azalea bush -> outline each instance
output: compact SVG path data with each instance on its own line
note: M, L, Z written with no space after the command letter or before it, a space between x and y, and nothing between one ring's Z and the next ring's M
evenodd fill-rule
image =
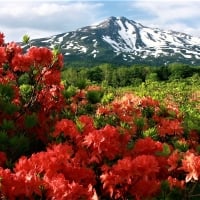
M188 126L184 120L189 117L184 115L174 101L161 102L149 96L140 97L132 93L128 93L121 96L114 96L98 86L86 86L79 88L65 84L65 81L61 81L60 75L63 64L62 55L56 50L52 50L42 47L31 47L24 51L20 45L13 42L6 44L4 40L4 35L0 33L0 193L1 199L52 199L59 200L64 199L75 200L120 199L124 200L131 199L143 200L150 199L160 200L187 199L198 199L200 195L199 181L200 173L200 165L199 126Z

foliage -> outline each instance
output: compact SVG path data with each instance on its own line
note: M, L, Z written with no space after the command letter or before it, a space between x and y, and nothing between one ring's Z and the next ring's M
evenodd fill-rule
M174 82L175 81L189 78L195 76L200 77L200 66L194 67L179 63L172 63L167 66L153 67L143 66L139 66L135 65L127 67L128 66L111 66L110 64L106 64L93 67L86 67L82 68L78 67L72 67L68 66L68 67L63 69L62 74L62 78L67 81L71 84L75 86L81 81L85 80L97 84L103 84L106 86L111 86L116 88L120 87L133 86L137 86L147 81L170 81Z
M156 81L157 77L153 71L149 72L147 67L144 71L134 69L132 75L139 73L143 83L137 87L126 88L130 92L120 89L116 90L105 86L71 83L67 80L61 80L62 57L57 50L52 51L42 47L31 47L24 53L19 45L15 43L4 44L4 35L0 33L0 183L0 194L2 199L72 199L77 200L84 199L91 200L104 199L171 200L175 199L194 200L200 196L200 185L199 180L200 174L199 115L199 86L194 80L200 78L196 76L180 82L175 81L165 83ZM104 73L108 75L105 81L109 80L109 66L103 66L93 69L91 74L94 79L99 71L102 75L96 82L101 82ZM121 69L117 72L125 77L129 74ZM24 41L29 43L29 38L25 36Z

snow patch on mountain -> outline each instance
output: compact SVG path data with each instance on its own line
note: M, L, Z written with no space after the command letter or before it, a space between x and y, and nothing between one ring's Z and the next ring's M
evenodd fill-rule
M80 60L84 58L86 60L92 57L95 62L96 58L100 63L101 59L105 62L113 62L135 63L137 64L145 62L145 63L152 62L155 60L162 64L170 63L170 60L178 62L184 62L193 64L200 63L200 38L174 31L148 27L124 17L111 17L97 24L77 29L78 30L52 36L48 38L43 38L30 41L33 46L37 44L53 48L57 45L61 46L61 51L67 58L77 59L74 61L77 61L79 55L81 55Z

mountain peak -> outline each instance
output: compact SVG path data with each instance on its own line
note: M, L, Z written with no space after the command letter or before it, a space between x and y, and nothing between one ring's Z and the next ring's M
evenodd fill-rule
M83 61L93 63L111 62L117 64L137 64L162 65L167 64L170 62L181 62L189 64L200 64L200 38L190 36L186 34L173 31L167 31L156 28L152 28L148 27L122 16L118 17L111 16L107 19L95 25L84 27L74 31L61 34L49 38L45 38L34 40L32 40L32 45L39 45L51 47L59 45L66 61L71 63L79 61Z
M119 17L112 16L107 19L103 21L107 21L112 22L120 21L125 22L129 22L133 23L138 24L138 23L123 16L117 16Z

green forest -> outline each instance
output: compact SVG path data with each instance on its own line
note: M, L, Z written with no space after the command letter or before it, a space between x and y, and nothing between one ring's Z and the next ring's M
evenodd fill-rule
M150 66L141 66L137 65L129 66L114 66L110 64L102 64L97 66L91 67L82 67L68 66L63 69L62 73L62 77L67 83L72 85L77 86L89 83L102 84L106 86L111 86L116 88L119 87L133 86L137 86L147 81L157 81L161 82L166 81L168 82L186 79L189 78L197 79L200 75L200 66L190 66L185 64L179 63L173 63L167 66L154 67Z

